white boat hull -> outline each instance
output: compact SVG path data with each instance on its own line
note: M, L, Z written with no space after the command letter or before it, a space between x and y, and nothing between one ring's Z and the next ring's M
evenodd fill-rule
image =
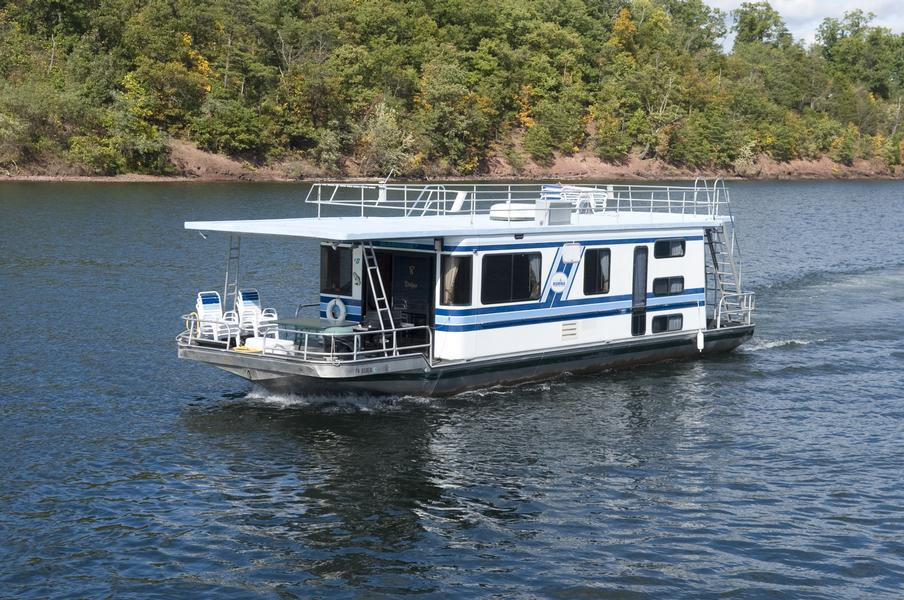
M352 363L312 363L288 360L252 353L243 353L193 346L179 346L179 357L212 364L262 386L271 392L293 394L318 394L353 393L440 396L490 386L553 378L565 372L577 373L590 372L667 360L684 360L731 351L752 337L755 326L747 325L704 331L704 348L699 351L696 331L625 340L590 346L583 346L547 352L505 356L471 361L460 361L430 365L422 355L383 358Z

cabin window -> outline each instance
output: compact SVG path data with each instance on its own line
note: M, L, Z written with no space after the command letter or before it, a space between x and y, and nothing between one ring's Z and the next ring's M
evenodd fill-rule
M330 245L321 245L321 293L348 296L352 296L352 250L348 247L334 247Z
M592 248L586 250L584 260L584 295L588 296L592 295L605 294L609 292L610 278L611 253L608 248Z
M671 331L680 331L683 327L683 314L671 314L669 315L665 315L657 316L652 319L652 332L653 334Z
M683 293L684 289L684 277L680 276L672 277L657 278L653 280L653 294L657 296L674 295Z
M685 254L686 245L685 240L676 239L678 240L664 240L656 241L654 245L654 257L658 259L663 258L683 257Z
M471 256L463 256L443 255L441 264L442 272L442 285L441 304L451 306L470 305L472 300L472 265L473 261Z
M492 254L484 255L482 265L481 300L483 304L493 304L534 300L539 299L540 293L541 253L500 254Z

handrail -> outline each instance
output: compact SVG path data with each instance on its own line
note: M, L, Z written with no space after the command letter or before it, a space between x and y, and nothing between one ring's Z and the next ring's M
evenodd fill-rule
M559 193L562 199L572 203L572 209L578 212L589 207L593 213L657 212L715 217L726 212L730 217L729 199L723 180L719 179L711 184L699 177L692 186L670 186L579 183L581 184L563 184L554 191L542 183L482 184L449 183L437 184L369 183L313 183L305 198L305 203L317 206L317 217L321 216L321 206L336 206L353 208L363 215L369 210L401 213L405 217L449 214L474 215L489 214L494 205L505 204L511 209L513 204L522 203L535 204L552 193Z
M294 317L297 318L302 309L307 308L320 307L320 303L298 303L295 310Z
M306 331L272 325L261 325L262 349L252 351L262 355L305 361L336 364L389 356L395 357L421 354L432 363L433 333L429 326L416 326L341 332L322 332ZM222 340L197 334L200 324L214 324L220 321L198 319L194 314L181 316L187 328L176 337L177 343L184 346L209 345L232 353L239 344L230 347L233 339ZM421 332L426 334L426 343L399 345L398 334ZM372 348L367 348L364 339L368 336L390 336L391 342L387 340L386 346L374 344ZM288 340L292 342L291 346L287 345Z
M755 296L754 292L741 292L737 293L725 293L720 297L715 315L715 323L717 328L723 327L723 320L728 324L733 324L750 325L752 322L752 316L755 309Z

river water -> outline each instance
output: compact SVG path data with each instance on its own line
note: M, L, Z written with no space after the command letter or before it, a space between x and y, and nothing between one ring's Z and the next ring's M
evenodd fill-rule
M304 186L284 184L1 184L0 189L0 320L3 334L0 388L0 597L370 597L422 594L445 597L896 598L904 588L904 186L901 182L731 183L748 283L759 296L755 339L733 355L472 393L440 400L417 398L271 397L222 371L176 360L174 338L199 289L221 288L226 241L182 230L184 220L299 216ZM317 260L312 242L243 239L244 282L259 287L265 303L289 312L296 302L313 300Z

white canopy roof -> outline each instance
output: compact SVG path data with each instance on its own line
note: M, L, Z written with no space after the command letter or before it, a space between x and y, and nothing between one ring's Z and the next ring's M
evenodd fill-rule
M647 229L699 228L717 226L729 217L686 214L662 213L621 212L617 213L574 214L570 225L542 225L535 221L513 221L491 220L488 215L453 214L415 217L341 217L185 222L185 228L190 230L213 231L243 234L272 235L338 241L382 240L466 236L485 236L518 234L571 233L602 231L625 231Z

